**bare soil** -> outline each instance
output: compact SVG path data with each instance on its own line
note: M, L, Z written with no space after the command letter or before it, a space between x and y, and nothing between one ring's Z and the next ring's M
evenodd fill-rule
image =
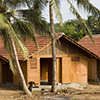
M92 84L94 85L90 84L92 85L89 84L87 87L79 88L68 88L64 90L63 89L61 95L67 97L69 97L73 100L100 100L100 85L98 85Z
M0 85L0 100L100 100L100 85L93 85L95 84L91 85L93 84L86 86L88 87L80 88L75 88L77 89L73 88L69 88L62 90L60 90L56 93L46 92L45 91L42 95L41 92L33 92L33 97L30 98L30 97L22 93L24 92L21 90L18 89L20 88L10 85Z

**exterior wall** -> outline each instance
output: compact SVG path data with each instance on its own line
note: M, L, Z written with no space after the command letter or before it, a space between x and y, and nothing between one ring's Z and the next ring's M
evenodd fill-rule
M26 82L27 82L27 62L25 61L26 62L20 61L21 68ZM22 86L22 84L21 79L19 74L13 76L13 81L14 85L18 85Z
M65 84L68 83L87 83L88 81L88 64L89 66L88 62L92 62L93 63L91 68L95 71L93 75L98 73L96 73L96 62L94 61L89 61L90 58L92 58L91 55L90 55L70 42L69 41L60 39L57 43L56 46L56 56L57 58L61 58L62 60L62 69L60 69L59 64L59 59L57 59L57 83L61 82ZM28 63L28 71L27 69L28 77L28 82L33 80L39 84L40 80L40 58L51 58L52 56L52 52L51 45L48 45L48 46L44 48L40 51L38 53L34 53L31 57L37 59L37 61L32 61L38 65L35 65L36 66L38 67L36 69L32 68L34 69L29 68L31 67L30 62L33 62L29 60ZM74 57L79 57L79 61L72 61L73 56ZM96 75L91 78L96 79ZM58 71L61 70L62 70L62 72ZM59 78L60 76L61 78L61 79ZM34 66L34 64L32 65ZM95 67L93 67L94 65ZM90 72L90 69L89 70Z
M57 64L57 83L61 83L60 82L67 84L65 83L87 83L88 81L88 77L93 80L97 80L97 63L96 59L92 59L90 55L81 49L79 48L75 45L63 38L62 40L62 38L57 42L56 46L56 50ZM25 79L27 83L27 85L30 81L34 81L38 85L40 85L40 58L51 58L52 56L52 50L51 45L46 46L48 47L42 49L42 50L37 53L33 54L32 57L29 58L27 62L20 62L21 66ZM14 74L13 83L16 85L22 85L21 80L19 74L18 74L15 76ZM0 61L0 82L2 82L2 66ZM72 61L72 57L79 57L79 61ZM61 60L63 61L60 61ZM63 65L60 65L61 64Z
M87 83L88 81L88 58L84 52L78 48L74 45L73 45L67 41L68 42L63 41L63 42L60 43L62 44L56 44L56 55L57 55L56 57L60 58L58 57L62 58L62 73L59 74L59 59L57 59L57 83L61 82L59 78L60 77L62 77L62 83ZM52 57L52 54L51 50L52 52L51 46L48 46L48 47L39 52L37 55L39 55L40 58L44 57L45 58ZM79 62L75 61L76 62L72 61L71 60L71 59L73 56L78 57L80 57L80 61ZM61 76L59 75L62 74Z
M0 83L2 83L2 63L0 61Z
M71 67L70 69L71 66L71 58L67 56L66 56L62 58L62 83L71 83L70 76Z
M63 61L62 66L62 83L66 84L67 83L87 83L88 81L88 73L87 72L88 62L86 57L77 55L77 56L76 55L72 55L72 56L68 56L62 58L62 63ZM80 58L80 61L72 61L72 57L74 56L77 57L81 57Z
M96 81L97 79L97 60L95 59L89 59L88 70L88 77L91 81L92 80Z
M31 57L33 58L29 58L27 62L27 85L30 81L34 81L38 86L40 83L40 58L36 57L38 58L35 57Z
M52 55L52 50L51 45L48 45L48 46L41 50L37 53L32 54L35 56L39 56L41 59L41 55L43 57L44 55L44 58L50 57L51 59ZM62 45L58 43L56 43L56 53L57 57L60 56L67 55L68 52L68 48L66 46L62 44Z
M71 56L66 55L65 56L59 57L57 57L57 83L61 83L62 82L63 84L70 83L80 83L84 84L88 82L88 58L83 55L84 56L76 55L69 55ZM33 81L33 80L37 83L39 84L40 82L40 64L37 69L34 69L28 70L28 76L29 74L28 82ZM72 57L80 57L80 61L72 61ZM63 63L62 64L62 69L61 68L61 67L60 63ZM61 73L60 70L62 70L63 71ZM62 62L60 62L60 61L61 58ZM40 59L38 62L39 65L40 61L39 63ZM42 59L42 54L41 57ZM29 64L28 66L30 66Z

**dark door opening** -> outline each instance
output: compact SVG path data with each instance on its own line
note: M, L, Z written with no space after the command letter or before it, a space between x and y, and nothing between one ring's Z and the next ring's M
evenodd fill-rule
M52 58L41 58L40 61L40 81L41 79L40 84L43 85L41 84L47 85L51 85L52 83L52 71L53 63Z
M13 83L13 74L8 63L2 62L2 82L5 83Z

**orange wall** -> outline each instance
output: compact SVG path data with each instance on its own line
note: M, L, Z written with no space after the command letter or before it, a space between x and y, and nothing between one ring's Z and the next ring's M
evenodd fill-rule
M92 56L90 56L84 51L79 48L68 41L64 41L64 39L59 45L59 42L56 46L56 57L59 58L58 57L62 58L62 75L60 76L59 65L59 59L58 59L57 60L57 83L61 82L60 80L62 80L62 84L63 83L87 83L88 81L88 66L89 58L87 58ZM52 56L52 49L50 44L49 46L48 46L37 53L36 53L31 56L38 60L32 61L29 58L28 63L27 67L28 65L27 76L28 82L33 80L39 84L40 82L40 58L51 58ZM80 61L78 62L72 61L72 58L73 56L80 57ZM38 63L35 64L32 64L34 68L36 65L37 69L31 68L31 62L33 62L35 63L35 61ZM93 66L95 66L94 70L95 70L94 74L95 73L96 74L96 65L94 61ZM59 77L63 77L61 78L63 79L59 79Z
M71 60L71 56L67 57L68 56L62 58L62 60L63 64L62 62L62 83L86 83L89 81L87 79L88 75L87 66L88 68L88 63L87 58L83 56L78 56L80 57L80 61L79 62L77 61L73 61Z
M89 79L94 80L96 81L97 79L97 60L95 59L89 59L88 70L88 75ZM98 67L99 67L99 66L98 65Z
M38 86L40 83L40 59L38 57L36 58L37 57L28 59L27 64L27 85L30 81L34 81Z

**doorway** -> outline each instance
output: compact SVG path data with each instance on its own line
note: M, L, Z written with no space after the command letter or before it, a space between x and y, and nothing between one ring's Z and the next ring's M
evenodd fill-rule
M40 61L40 84L43 85L41 84L46 85L51 85L52 83L52 73L53 63L52 58L41 58Z
M13 74L10 68L9 63L3 62L2 63L2 83L13 83Z

